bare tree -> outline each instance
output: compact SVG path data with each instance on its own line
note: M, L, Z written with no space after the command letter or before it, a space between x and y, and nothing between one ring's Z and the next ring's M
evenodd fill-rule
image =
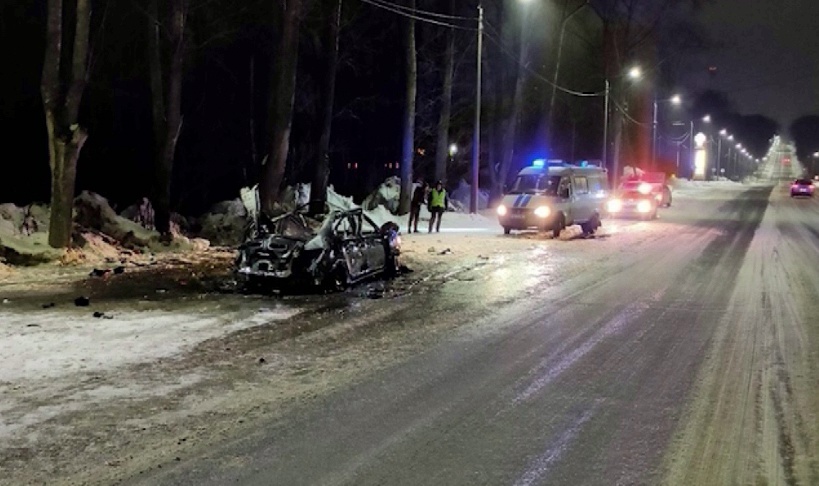
M87 133L78 123L79 108L86 83L89 53L89 36L91 12L90 0L77 0L75 11L75 26L63 33L63 0L47 0L47 27L44 62L41 81L41 89L47 130L51 176L51 213L49 231L49 245L55 248L65 248L70 246L73 226L73 202L75 187L77 162L82 148L87 138ZM63 52L63 44L72 44L69 67L64 67L63 63L68 61L68 54ZM73 39L63 37L69 34L73 32Z
M337 70L340 27L343 0L324 0L328 5L330 13L328 18L326 36L327 48L325 52L325 71L322 79L321 96L321 114L322 130L320 135L318 155L315 163L313 180L310 198L310 212L314 214L323 213L325 204L330 171L329 150L334 108L336 72Z
M155 182L153 202L155 213L155 226L160 233L166 236L170 234L170 202L173 166L176 147L182 126L181 103L185 37L185 31L188 12L188 0L171 0L168 16L167 28L163 29L156 0L150 0L149 61L154 141ZM163 30L167 33L168 55L162 56ZM167 58L167 68L163 69L163 56Z
M276 21L279 38L275 50L272 78L268 125L268 138L269 148L267 161L262 170L261 182L259 187L262 210L269 215L275 211L275 207L280 198L282 182L284 178L289 150L296 80L302 0L281 0L276 3Z
M405 35L406 61L406 89L405 112L400 173L401 177L401 190L398 211L399 215L409 213L413 183L414 134L417 87L417 57L415 41L415 21L407 18ZM408 6L415 9L415 0L408 0Z
M443 88L441 98L441 104L440 115L437 128L437 141L435 165L435 176L436 180L445 180L447 171L448 149L450 143L449 132L451 120L453 81L455 54L455 44L454 29L450 28L447 32L446 37L446 46L444 56ZM454 0L450 0L449 7L449 12L454 14L455 8L455 4Z

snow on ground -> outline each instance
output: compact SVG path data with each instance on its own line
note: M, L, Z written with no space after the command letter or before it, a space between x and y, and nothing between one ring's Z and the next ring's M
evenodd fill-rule
M128 311L111 313L112 319L94 318L90 311L45 311L18 313L7 311L0 312L0 341L3 345L0 355L0 394L5 397L0 406L0 443L21 438L20 434L37 433L31 427L63 414L84 409L102 401L117 399L143 399L153 396L165 396L177 390L191 386L205 378L200 373L175 374L149 380L145 374L134 370L134 366L180 357L202 342L238 331L285 320L298 314L300 310L294 307L274 306L269 308L235 312L218 311L214 312ZM61 397L58 403L47 403L52 397Z
M124 366L146 362L175 355L207 339L289 318L297 314L299 309L281 307L261 310L254 314L243 317L234 313L211 316L167 311L119 312L113 314L111 319L94 318L90 312L60 312L50 311L19 313L0 312L0 340L3 344L3 352L0 356L0 383L58 378L67 374L108 371Z

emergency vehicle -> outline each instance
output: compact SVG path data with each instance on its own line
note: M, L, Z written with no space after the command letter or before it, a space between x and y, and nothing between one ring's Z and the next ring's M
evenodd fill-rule
M520 171L510 189L504 196L497 210L499 221L504 230L504 234L509 234L513 230L524 230L533 228L551 232L556 239L566 227L577 224L582 227L584 234L593 234L601 225L601 215L609 195L607 172L604 168L584 164L574 165L558 161L548 161L540 159Z
M658 206L665 207L670 207L672 202L672 194L670 186L666 182L667 178L665 173L659 172L643 172L641 175L631 176L624 180L619 188L619 192L626 193L638 192L645 195L650 195L654 197Z

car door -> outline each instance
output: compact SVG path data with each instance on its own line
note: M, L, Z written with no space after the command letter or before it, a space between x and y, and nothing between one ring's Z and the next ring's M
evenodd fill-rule
M365 259L360 236L360 231L357 227L355 219L349 214L343 214L335 224L334 228L336 235L340 238L344 261L346 262L348 275L351 280L355 280L360 278L365 263Z
M588 180L586 176L574 176L572 183L572 200L574 208L573 221L578 222L584 222L589 220L592 214L593 208L592 210L589 194Z
M361 237L366 247L367 265L370 272L375 272L383 270L386 260L385 250L380 229L375 223L365 215L362 214L362 230Z

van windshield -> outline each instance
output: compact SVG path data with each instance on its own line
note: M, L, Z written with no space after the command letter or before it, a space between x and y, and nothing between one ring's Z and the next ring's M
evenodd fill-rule
M560 181L560 176L552 176L535 174L529 175L520 175L518 176L509 193L510 194L543 193L547 195L556 195L558 186Z

